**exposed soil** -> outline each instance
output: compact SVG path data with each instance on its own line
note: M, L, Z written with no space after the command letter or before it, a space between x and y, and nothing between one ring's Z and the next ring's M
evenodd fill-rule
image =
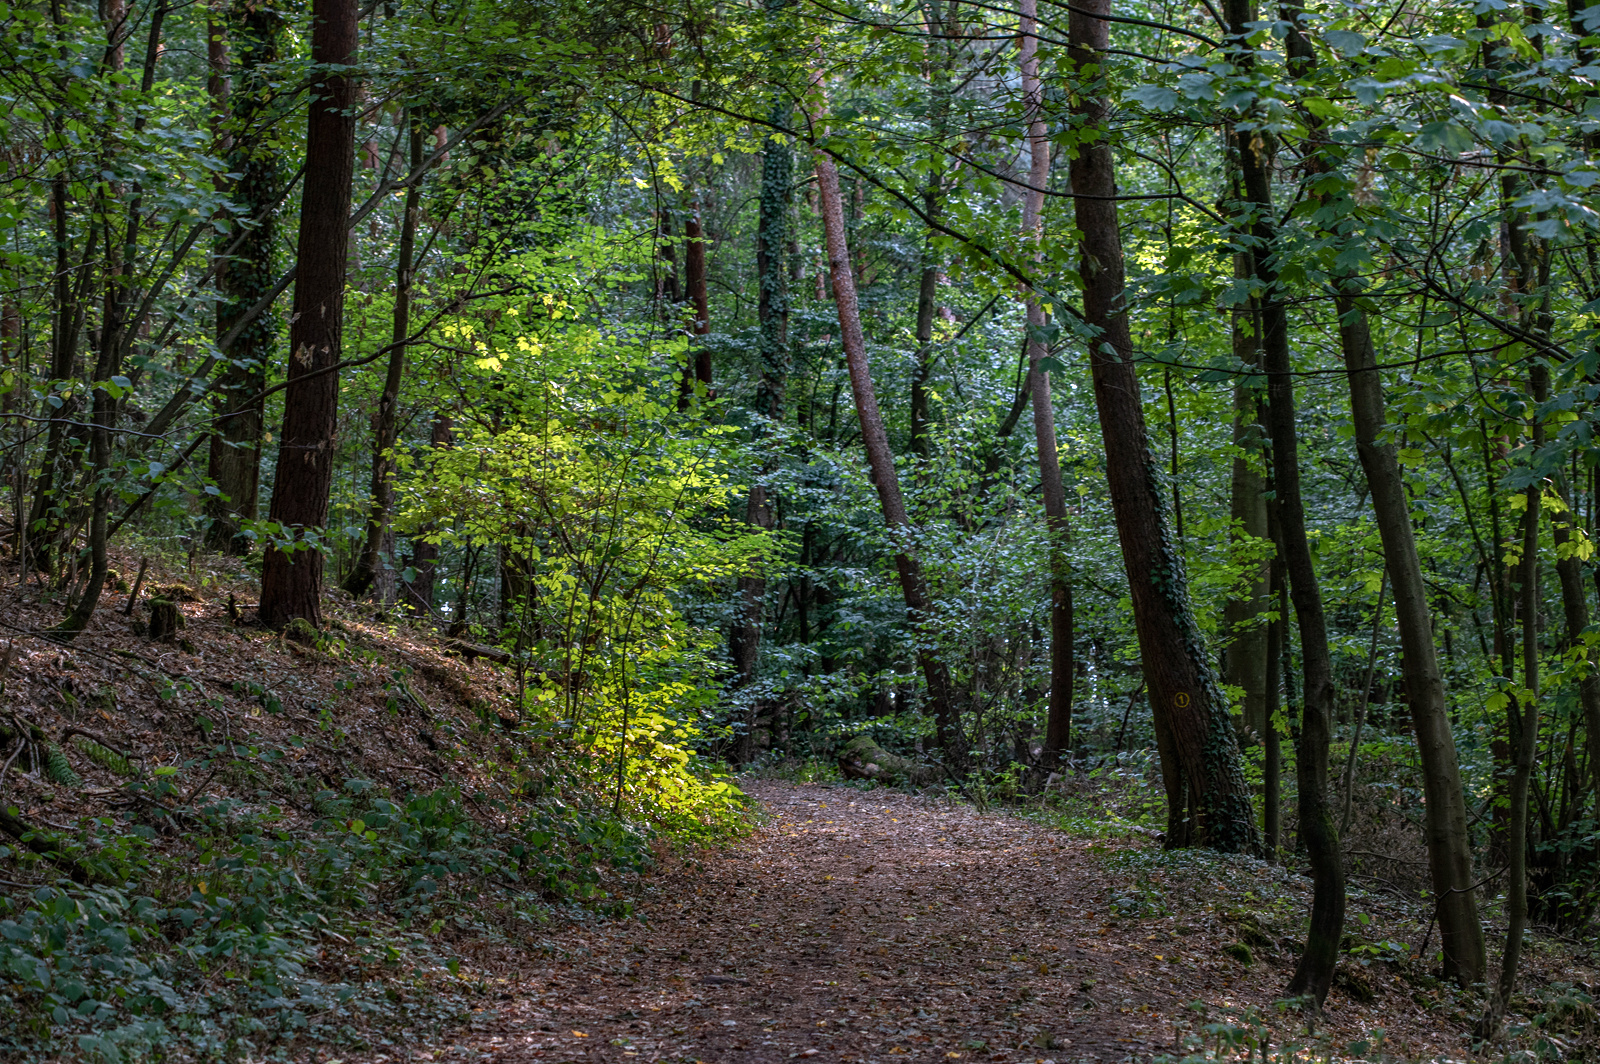
M370 1059L719 1062L820 1061L1120 1061L1181 1052L1177 1041L1205 1023L1189 1003L1205 1001L1214 1020L1253 1005L1270 1015L1276 1038L1306 1038L1302 1021L1271 1006L1292 972L1293 946L1218 901L1280 898L1277 911L1302 904L1307 885L1290 872L1243 858L1205 865L1213 874L1143 875L1155 905L1129 916L1129 870L1106 867L1117 850L1154 844L1092 842L1010 815L887 791L750 780L744 787L769 813L764 826L741 844L666 868L648 884L642 922L616 921L557 934L553 957L526 956L500 1008L480 1013L470 1030L432 1046L391 1049ZM1375 963L1355 977L1365 1004L1336 989L1316 1037L1338 1051L1381 1026L1387 1053L1431 1060L1464 1058L1465 1016L1435 990L1424 992L1402 966ZM1256 939L1247 965L1237 957L1241 935Z

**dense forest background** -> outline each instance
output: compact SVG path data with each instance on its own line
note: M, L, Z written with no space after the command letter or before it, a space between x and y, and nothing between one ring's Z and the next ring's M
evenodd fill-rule
M1164 829L1166 841L1307 862L1317 888L1293 993L1323 999L1339 947L1347 875L1421 895L1437 923L1440 973L1484 991L1490 1031L1512 996L1526 927L1587 928L1596 904L1600 678L1593 674L1600 292L1598 6L1464 2L1059 2L474 3L53 0L0 7L0 449L16 592L55 610L59 642L104 625L135 573L116 558L223 559L261 590L228 610L312 642L332 601L502 662L515 682L502 727L534 743L578 742L616 808L712 764L836 763L848 777L939 781L982 802L1053 789ZM148 623L170 635L170 601L155 598Z

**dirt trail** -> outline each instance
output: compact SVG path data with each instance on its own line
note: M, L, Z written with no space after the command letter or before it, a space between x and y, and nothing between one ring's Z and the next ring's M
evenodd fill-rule
M1233 936L1225 925L1185 926L1178 896L1162 920L1112 918L1106 904L1126 885L1107 873L1092 843L1012 817L893 793L756 781L745 788L771 815L767 825L742 844L657 876L643 905L646 923L623 921L558 935L556 958L532 960L512 998L446 1044L390 1055L391 1060L759 1062L992 1060L1039 1062L1143 1060L1175 1049L1173 1019L1193 1019L1184 1006L1200 997L1214 1004L1267 1003L1287 979L1287 955L1248 968L1219 951ZM1334 995L1327 1020L1357 1038L1371 1021L1397 1035L1416 1009L1405 999L1377 1004L1378 1019ZM1409 1049L1443 1057L1422 1043L1453 1036L1417 1027Z

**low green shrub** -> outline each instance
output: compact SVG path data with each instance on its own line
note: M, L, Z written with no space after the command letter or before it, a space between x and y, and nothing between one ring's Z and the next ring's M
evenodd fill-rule
M611 882L647 869L651 859L647 836L601 811L552 800L533 806L467 809L468 799L453 787L403 796L382 795L369 781L354 779L313 796L317 817L308 830L277 808L221 799L194 810L181 852L158 853L140 838L155 835L148 826L101 842L95 858L104 864L108 840L122 847L120 869L138 875L123 889L46 886L0 899L0 1053L35 1058L56 1053L111 1062L173 1056L225 1060L288 1054L296 1042L360 1043L363 1026L382 1017L389 1027L439 1026L470 1011L472 989L437 937L446 928L469 928L506 939L529 934L564 905L612 916L628 915L631 903L615 894ZM171 784L159 777L150 790ZM427 993L403 993L408 984Z

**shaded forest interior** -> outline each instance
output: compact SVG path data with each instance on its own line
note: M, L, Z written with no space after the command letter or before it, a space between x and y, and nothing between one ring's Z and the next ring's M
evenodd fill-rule
M1436 2L911 0L476 3L30 0L0 9L0 479L0 889L0 1054L91 1059L238 1059L422 1045L466 1024L507 956L559 955L593 921L623 927L700 855L723 869L772 837L760 804L915 790L906 814L943 825L957 801L1003 836L1022 815L1074 837L1075 912L1141 921L1236 929L1188 948L1251 972L1196 999L1213 1026L1163 1013L1160 1038L1121 1037L1108 1011L1077 1055L1241 1055L1302 1038L1307 1053L1580 1055L1598 1050L1593 958L1600 884L1600 675L1595 674L1600 393L1600 6ZM999 1058L1052 1047L1052 1027L1016 1024L848 1051ZM1202 919L1157 905L1155 882L1228 877ZM655 1059L778 1059L778 1043L654 1045ZM1068 1015L1101 977L1079 973L1026 991ZM1383 1044L1405 1000L1434 1016Z

